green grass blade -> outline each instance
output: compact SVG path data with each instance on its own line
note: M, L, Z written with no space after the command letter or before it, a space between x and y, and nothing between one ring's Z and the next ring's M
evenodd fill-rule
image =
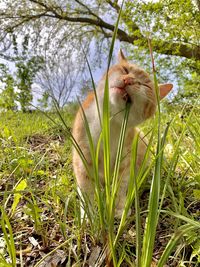
M0 254L0 267L13 267L13 265L9 263L7 263L3 256L3 255Z
M110 214L110 197L111 193L110 188L111 183L110 166L110 117L109 96L109 91L108 78L107 76L106 81L104 93L103 108L103 127L102 131L103 135L102 134L103 140L103 144L104 164L104 172L105 182L106 200L107 208Z
M142 246L141 229L141 225L140 210L139 197L137 176L136 173L136 168L133 178L134 176L134 180L135 198L135 204L136 222L136 266L139 267L141 266L141 250ZM135 164L136 166L136 161ZM137 146L136 147L137 149Z
M157 267L163 267L170 255L177 243L180 239L182 237L189 232L193 230L197 227L187 224L178 228L171 238L166 247L158 262Z
M109 212L110 212L110 186L111 182L110 167L110 116L109 95L109 88L108 73L112 57L112 55L117 34L119 22L120 21L121 13L124 1L125 0L123 0L121 6L115 26L114 32L112 38L109 54L107 68L106 78L104 91L103 108L103 130L102 128L103 136L104 156L104 172L105 178L106 198L107 204Z
M149 155L151 151L151 146L155 132L156 127L155 126L152 130L152 131L151 135L149 139L149 143L146 150L142 164L137 174L137 189L139 190L140 186L141 187L148 175L148 174L152 168L153 162L147 167L146 167L148 159L149 159ZM128 186L129 190L127 193L127 202L125 205L124 214L122 214L122 216L115 239L115 244L116 244L124 230L126 226L126 222L127 214L131 204L133 201L135 197L135 190L133 180L133 178L131 179L130 177L130 182L133 182ZM134 145L134 140L133 139L132 149L131 151L132 155L131 157L132 161L130 165L130 172L132 167L133 168L136 160L136 156L135 151L136 153L136 148L137 138L135 141L136 142ZM133 177L133 174L129 176L132 177ZM137 137L140 138L140 136Z
M104 161L104 177L105 181L106 203L107 213L106 215L108 223L108 225L112 228L113 227L110 223L110 219L112 222L112 208L111 201L112 197L111 190L111 182L110 161L110 114L109 93L109 88L108 73L111 61L113 51L118 29L118 27L121 15L124 0L123 0L120 9L113 34L110 48L109 53L107 68L105 86L104 90L103 107L103 116L102 123L103 121L102 130L103 149L104 157L103 155ZM112 229L110 229L109 234L108 232L109 238L109 242L111 253L111 259L112 257L114 267L117 266L117 261L114 247L113 246L113 236Z
M4 209L1 206L1 225L4 236L6 243L8 251L9 256L10 256L12 262L12 266L15 267L16 265L16 255L15 244L13 236L13 233L11 225L9 221L9 219Z
M200 222L194 220L187 217L183 215L179 214L176 213L171 211L161 210L162 213L166 213L183 221L191 225L192 226L197 227L195 228L200 228Z
M137 157L137 150L139 138L139 132L135 137L133 141L131 152L131 156L130 173L130 182L127 196L127 200L130 199L130 206L132 202L132 193L134 190L135 206L136 226L136 266L139 267L141 264L141 249L142 245L141 232L141 221L140 214L139 195L138 188L137 171L136 167ZM131 185L132 183L132 187Z
M120 185L119 172L122 155L124 144L125 137L128 120L130 108L130 104L128 102L125 111L124 117L121 128L120 133L118 144L118 146L116 156L114 170L112 180L112 196L113 196L111 200L111 207L112 213L111 211L112 217L111 224L115 223L114 222L115 204L116 197L118 189Z
M159 203L160 191L160 187L161 169L163 157L163 151L166 138L169 128L170 124L168 124L164 132L162 139L160 139L160 135L158 133L158 140L156 158L155 164L155 168L152 182L151 187L149 201L148 209L149 211L146 223L144 235L142 254L142 266L150 266L154 245L156 230L157 225L158 221L159 213L158 207Z
M101 126L102 128L102 123L100 111L98 99L96 89L95 83L93 77L91 68L86 54L83 48L82 47L83 51L86 61L89 71L92 83L94 93L95 97L95 98L97 109L99 120Z

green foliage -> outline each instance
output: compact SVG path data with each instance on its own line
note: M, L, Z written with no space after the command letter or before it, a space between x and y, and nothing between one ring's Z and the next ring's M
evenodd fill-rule
M27 111L33 99L33 96L31 87L33 83L33 80L36 74L39 70L43 61L41 58L35 57L30 58L27 62L22 61L16 63L16 80L17 80L16 84L19 91L17 95L17 99L21 106L21 111L26 112Z
M36 56L30 56L28 51L29 39L29 35L25 36L22 43L22 50L19 51L18 44L15 34L13 34L13 46L15 57L14 64L15 62L15 71L13 75L6 66L2 64L0 66L1 74L0 79L4 85L1 94L0 107L5 110L16 110L17 108L16 101L19 102L22 111L25 112L28 110L33 99L32 87L36 74L42 67L44 62L42 57Z
M140 38L141 30L146 36L146 37L151 39L155 58L157 74L160 82L165 82L171 80L172 83L177 83L177 92L174 93L173 103L194 103L199 91L200 61L197 55L199 52L192 52L189 58L190 48L199 50L200 26L200 17L197 2L189 0L185 1L170 0L168 1L161 0L159 1L126 1L126 7L123 12L123 17L129 32L138 37L133 46L129 46L130 54L133 61L137 62L151 72L150 65L150 59L148 52L147 40ZM185 57L178 57L173 55L179 55L181 51L185 51Z
M19 91L17 94L17 99L20 104L22 112L26 112L27 111L33 99L33 95L31 86L32 86L36 73L42 68L43 63L43 59L42 57L34 56L29 57L28 52L29 39L30 39L29 35L25 35L24 39L22 43L22 51L18 52L18 44L16 40L15 34L13 34L14 46L15 55L17 56L17 60L15 65L16 69L16 84L17 88Z
M0 64L0 72L1 70L0 76L0 80L2 83L2 88L0 88L0 108L6 111L9 110L16 110L17 106L16 105L16 97L15 88L15 83L14 79L12 75L8 73L8 70L4 64Z

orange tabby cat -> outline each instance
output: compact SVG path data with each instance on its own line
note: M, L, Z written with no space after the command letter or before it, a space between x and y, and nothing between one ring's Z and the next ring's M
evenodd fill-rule
M136 126L152 116L153 116L156 110L156 99L154 89L154 85L149 76L146 72L137 66L128 62L121 50L120 51L118 57L118 63L110 68L108 73L109 87L110 115L111 118L110 123L110 149L111 153L110 157L111 163L111 170L113 170L115 162L118 143L122 120L123 120L126 103L128 100L131 104L123 152L125 156L121 163L119 177L122 177L116 203L116 209L115 216L120 217L123 211L125 202L130 170L129 168L130 162L130 149L134 136L139 130ZM93 202L94 194L94 183L92 179L88 177L85 167L76 150L74 148L73 153L73 166L78 185L82 192L87 195L91 202ZM88 121L94 144L97 144L101 132L101 128L99 120L97 107L94 95L92 91L82 104L82 109L83 108ZM90 167L92 168L90 153L87 135L84 124L81 107L76 116L73 129L73 135L81 149ZM145 153L147 141L141 131L138 136L140 136L137 155L137 167L139 168ZM97 88L97 95L101 116L103 109L103 102L105 82L106 75L104 75L100 81ZM99 174L102 187L104 184L103 148L101 147L99 155ZM171 90L173 86L172 84L164 84L159 85L160 95L160 99L166 96Z

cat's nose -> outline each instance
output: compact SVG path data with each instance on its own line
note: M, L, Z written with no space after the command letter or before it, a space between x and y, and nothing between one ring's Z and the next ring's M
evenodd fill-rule
M124 80L124 84L127 85L132 85L134 83L134 79L130 77L126 77L122 80Z

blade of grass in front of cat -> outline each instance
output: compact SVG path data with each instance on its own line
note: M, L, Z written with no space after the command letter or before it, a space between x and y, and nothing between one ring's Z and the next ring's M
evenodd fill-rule
M126 105L124 117L121 128L120 133L118 144L118 146L116 156L114 170L112 180L112 194L111 205L112 215L111 224L115 223L114 222L115 206L115 202L117 193L120 186L119 172L123 149L126 131L128 120L130 108L130 104L129 103Z
M160 93L157 79L156 74L155 63L153 53L153 48L151 43L151 39L149 37L148 39L148 43L151 60L153 73L154 83L154 85L156 97L157 102L158 114L159 114L158 117L159 122L160 120ZM159 124L158 126L160 126Z
M91 68L86 54L83 48L82 47L83 51L86 61L89 71L92 83L94 93L95 97L95 98L97 109L99 120L101 126L102 128L102 123L100 111L98 99L96 89L95 83L93 77Z
M114 32L112 38L111 44L110 46L109 55L107 67L107 75L108 73L112 57L114 46L117 35L119 22L121 17L122 10L124 2L124 0L123 0L121 4L121 5L117 19L116 24L115 22L115 27Z
M110 49L109 51L109 55L107 67L106 78L104 91L103 106L102 135L103 143L104 165L104 177L105 181L106 203L107 211L106 218L107 216L108 225L113 228L114 227L110 225L110 219L111 221L113 215L112 214L113 212L111 204L111 182L110 161L110 114L109 93L109 88L108 73L110 65L114 47L115 40L117 35L118 27L124 0L123 0L120 9L112 38ZM117 266L117 262L115 250L113 246L113 234L110 229L108 233L109 239L109 244L111 252L111 259L112 257L114 267Z
M149 200L148 217L146 218L146 222L144 235L142 253L142 266L150 266L151 259L153 250L154 241L158 218L157 209L159 199L160 187L160 165L161 161L159 156L156 160L155 169L152 181ZM157 153L159 152L158 150L160 147L158 144L157 149Z
M128 189L126 198L125 205L118 229L114 242L114 246L116 246L119 239L125 227L126 223L127 216L129 211L132 204L133 198L133 190L135 193L134 182L134 176L136 175L135 171L135 167L137 158L137 152L138 140L138 136L137 134L134 138L131 148L131 152L130 172L130 176L128 185Z
M103 134L104 154L104 171L105 175L106 191L106 197L109 205L110 201L110 190L109 188L111 183L110 170L110 116L109 95L109 90L108 73L112 57L113 51L118 29L119 21L120 21L121 13L124 1L125 0L123 0L121 6L118 16L115 26L114 32L113 34L109 52L107 68L105 86L104 90L103 109ZM109 207L109 212L111 212Z
M130 174L130 182L129 184L127 198L128 206L130 209L129 205L131 205L132 201L132 192L134 189L135 207L136 227L136 266L139 267L141 263L141 225L140 210L139 199L138 188L137 171L136 167L137 161L137 151L139 139L139 132L135 137L133 141L133 143L131 151L131 155Z
M111 182L110 171L110 117L109 119L110 114L109 99L109 92L108 77L107 75L106 80L104 93L103 108L103 127L102 131L103 135L103 144L104 164L104 174L106 195L106 199L107 209L110 215L110 186Z
M136 167L136 162L133 162L133 163L131 166L134 166L135 163L135 171L134 168L132 172L134 182L135 196L135 205L136 223L136 266L139 267L141 266L141 250L142 246L141 233L141 222L140 211L139 196L138 187L137 172ZM136 140L136 156L135 160L137 160L137 148L138 140ZM136 137L139 138L139 135ZM131 178L131 175L130 176Z

